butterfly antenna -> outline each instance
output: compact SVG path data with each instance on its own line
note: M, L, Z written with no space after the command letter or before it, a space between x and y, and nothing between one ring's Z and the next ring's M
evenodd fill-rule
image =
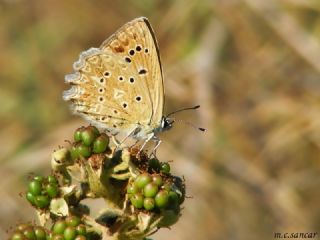
M205 128L198 127L191 123L186 121L180 120L174 120L175 122L182 123L186 125L188 125L195 129L199 130L203 132L207 131L206 130Z
M166 118L176 113L187 110L194 110L200 108L200 105L197 105L193 107L189 107L177 110L170 113L166 116Z

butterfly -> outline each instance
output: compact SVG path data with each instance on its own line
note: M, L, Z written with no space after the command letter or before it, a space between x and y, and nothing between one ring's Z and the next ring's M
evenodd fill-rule
M157 41L153 30L147 18L141 17L128 22L124 25L110 37L101 44L100 48L92 48L81 53L78 61L73 64L74 73L65 76L65 82L71 85L71 88L63 93L63 99L72 103L71 108L75 114L81 115L92 124L113 134L123 133L127 136L123 139L130 137L139 140L144 140L141 150L149 140L154 140L156 144L154 150L159 146L161 141L156 135L171 128L174 120L167 117L163 116L164 102L164 87L162 69Z

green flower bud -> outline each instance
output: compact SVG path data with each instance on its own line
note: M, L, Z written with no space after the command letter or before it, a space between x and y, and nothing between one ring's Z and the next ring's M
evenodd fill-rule
M49 206L50 202L49 197L45 195L39 195L41 196L36 196L35 199L35 205L40 208L47 208L45 207Z
M75 227L69 226L65 229L63 236L64 234L64 239L67 240L74 240L77 234Z
M161 186L163 184L163 180L161 176L159 175L154 175L152 178L154 183L155 183L159 186Z
M35 205L35 197L32 193L28 192L26 194L26 199L33 205Z
M25 240L26 238L23 233L19 232L14 232L16 233L13 233L10 239L11 240Z
M77 149L79 153L79 155L80 155L86 158L91 156L91 151L90 147L86 146L81 144L81 145L78 146Z
M42 183L44 178L41 176L34 176L33 180L36 181L40 181L38 182Z
M34 228L34 232L36 236L36 239L39 240L46 240L47 235L45 229L41 227L37 226L35 227Z
M152 181L152 179L150 175L146 173L142 173L144 174L140 174L137 178L136 177L135 184L138 188L143 189L146 185Z
M93 143L97 136L97 135L91 128L87 128L85 129L81 132L81 136L82 142L85 146L89 146Z
M79 158L80 154L79 155L79 150L77 146L72 146L70 150L70 154L72 159L74 160L78 158Z
M165 208L168 204L169 199L169 195L167 191L163 190L162 190L160 191L159 191L155 197L156 206L159 208Z
M42 186L41 182L37 181L31 181L28 186L28 192L32 193L32 195L36 196L40 195L42 190Z
M94 141L93 146L93 152L96 153L101 153L105 152L109 144L109 138L106 134L102 134Z
M33 227L29 227L23 230L23 232L24 236L28 239L32 240L36 240L36 237Z
M100 133L98 129L94 126L91 125L86 128L87 129L93 132L96 136L100 135Z
M65 221L68 226L76 227L77 226L81 223L81 219L79 217L75 216L70 216L66 218Z
M152 198L145 198L144 201L143 205L145 209L149 211L153 209L154 209L155 205L155 200Z
M130 194L134 194L138 192L139 190L140 189L136 186L137 185L133 183L129 185L127 189L127 193Z
M153 170L155 172L159 172L160 170L160 166L161 168L159 160L155 158L151 158L153 159L149 159L148 163L150 170Z
M55 198L58 194L58 189L57 185L49 184L46 186L46 191L49 197L51 198Z
M52 230L54 234L63 234L67 226L66 222L64 220L60 220L56 222L53 226Z
M178 220L180 216L180 214L175 211L171 210L164 210L161 215L162 215L163 218L161 220L158 224L158 227L169 227L176 223Z
M134 207L138 208L142 208L144 203L144 198L142 194L138 193L133 195L132 196L130 199L131 202Z
M158 192L158 185L156 183L152 182L153 183L148 183L144 188L144 196L148 198L152 198L152 197L156 196L156 195Z
M82 127L77 129L76 130L74 133L74 141L77 142L81 141L82 137L81 139L81 132L82 132L84 128Z
M83 224L79 224L76 228L77 233L78 235L82 235L85 236L87 232L86 231L86 226Z
M179 205L180 200L179 196L176 192L172 191L170 191L169 194L169 204L170 206L174 206L175 207Z
M170 165L167 163L162 163L161 166L161 172L168 174L170 173Z
M47 178L48 182L52 184L58 184L58 182L55 176L49 175Z

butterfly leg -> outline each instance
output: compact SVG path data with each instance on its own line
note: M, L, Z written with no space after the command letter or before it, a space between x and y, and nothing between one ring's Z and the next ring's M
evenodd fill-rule
M138 155L139 155L145 146L154 136L154 134L150 134L148 138L145 140L137 154Z
M162 141L157 137L154 137L155 143L155 147L154 147L152 152L151 155L152 157L152 154L155 158L156 156L156 152Z
M129 147L132 148L138 144L140 140L137 140Z
M134 135L134 133L135 133L137 128L133 129L133 130L129 132L129 134L122 139L121 142L117 141L116 147L115 151L117 151L120 147L130 136Z
M118 139L117 140L115 135L111 135L111 138L115 146L118 148L118 145L119 147L121 143L120 143Z

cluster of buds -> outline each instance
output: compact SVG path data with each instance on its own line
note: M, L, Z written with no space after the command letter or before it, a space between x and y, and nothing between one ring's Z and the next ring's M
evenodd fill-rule
M38 226L30 224L19 224L14 231L11 237L11 240L87 240L88 238L87 231L87 227L81 221L79 217L75 216L70 216L63 219L57 220L55 222L50 230L42 226Z
M43 176L35 176L32 181L30 181L26 195L27 200L34 206L42 209L48 207L51 200L52 199L57 197L59 193L59 188L57 180L54 176L49 176L46 178L41 177Z
M46 177L34 176L29 183L25 196L28 201L38 213L40 225L36 226L21 223L12 234L10 240L28 239L33 240L100 240L123 240L127 239L136 240L142 240L163 227L169 227L176 223L181 214L181 206L185 198L185 187L184 180L171 174L169 162L160 162L157 158L148 156L144 151L139 152L137 148L121 148L117 145L112 146L109 136L104 133L100 133L98 129L92 126L78 128L74 133L73 139L67 147L61 148L53 152L51 160L52 175ZM97 216L91 216L89 207L81 201L87 199L103 199L105 204Z

